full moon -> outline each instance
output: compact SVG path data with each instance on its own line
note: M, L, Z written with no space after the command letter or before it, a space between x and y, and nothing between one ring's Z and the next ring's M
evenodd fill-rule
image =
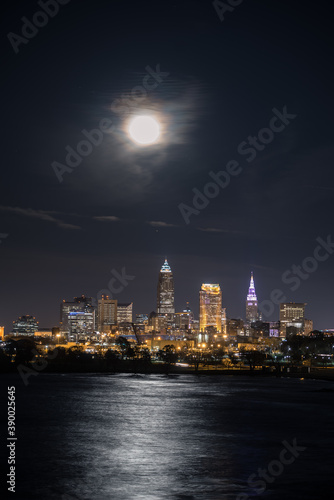
M155 143L158 139L160 135L160 128L159 124L155 119L150 116L136 116L131 122L129 128L129 133L132 139L139 144L144 145L149 145Z

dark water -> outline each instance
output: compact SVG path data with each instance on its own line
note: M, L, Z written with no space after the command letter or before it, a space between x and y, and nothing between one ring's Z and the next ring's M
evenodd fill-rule
M334 384L329 382L286 379L268 379L239 377L145 376L136 378L128 375L49 375L43 374L31 378L28 388L15 376L1 376L1 395L4 402L6 386L15 383L17 390L17 459L17 493L10 497L18 499L104 500L108 499L123 500L204 500L260 498L273 500L280 499L310 499L333 498L333 410ZM299 445L307 448L287 466L275 477L269 475L270 483L266 481L265 491L261 494L247 484L250 474L258 474L258 468L267 469L271 462L278 459L285 440L292 444L294 437ZM1 406L1 423L5 425L5 412Z

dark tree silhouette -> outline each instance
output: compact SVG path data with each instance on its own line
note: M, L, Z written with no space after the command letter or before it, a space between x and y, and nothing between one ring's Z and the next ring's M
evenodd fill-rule
M177 360L177 356L174 345L165 345L162 349L158 351L158 358L163 361L164 361L166 369L166 370L167 375L170 371L171 365L175 363Z
M240 351L240 353L243 359L248 363L251 373L253 373L255 369L256 366L262 366L266 358L266 354L263 353L256 350L252 351L244 350L244 349Z

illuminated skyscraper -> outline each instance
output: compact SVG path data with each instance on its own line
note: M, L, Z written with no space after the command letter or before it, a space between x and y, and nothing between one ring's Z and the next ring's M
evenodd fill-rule
M25 315L20 317L15 321L13 323L12 333L15 335L34 335L38 330L38 323L36 320L36 318L30 315Z
M227 323L226 308L222 308L222 327L221 331L223 335L226 335L227 333Z
M250 282L246 303L246 322L249 324L256 322L258 319L258 303L256 294L255 289L253 274L253 272L252 271L251 276Z
M93 334L95 327L95 309L92 304L92 299L83 295L80 297L75 297L73 302L66 302L64 299L61 305L61 334L67 334L68 340L73 341L86 338L86 336Z
M305 309L306 303L280 303L280 333L282 337L286 337L290 333L299 333L303 332L304 328L305 316Z
M130 303L118 303L117 306L117 320L118 324L123 323L132 323L133 319L133 304L132 302Z
M101 299L98 300L98 330L102 333L111 333L113 326L117 325L117 321L118 307L117 300L111 299L107 296L102 295Z
M205 332L208 327L212 327L214 329L218 332L221 332L222 324L222 293L219 284L202 284L200 292L200 332Z
M176 313L175 318L175 323L176 327L182 330L186 329L187 330L191 330L194 317L193 313L189 307L189 303L187 301L187 307L181 312Z
M173 275L170 267L166 259L160 271L159 275L157 291L157 314L175 314L174 301L174 284Z

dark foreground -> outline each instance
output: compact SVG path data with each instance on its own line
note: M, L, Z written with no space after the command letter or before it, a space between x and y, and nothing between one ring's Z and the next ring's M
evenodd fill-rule
M17 420L16 469L16 493L10 496L17 499L108 500L208 500L260 498L274 500L323 499L332 498L332 452L334 444L332 420L334 383L327 381L256 377L161 375L46 374L40 373L25 387L20 378L14 374L1 375L2 406L1 411L2 436L6 437L6 386L16 385ZM7 473L8 465L2 461L2 480ZM4 438L1 453L7 454Z

